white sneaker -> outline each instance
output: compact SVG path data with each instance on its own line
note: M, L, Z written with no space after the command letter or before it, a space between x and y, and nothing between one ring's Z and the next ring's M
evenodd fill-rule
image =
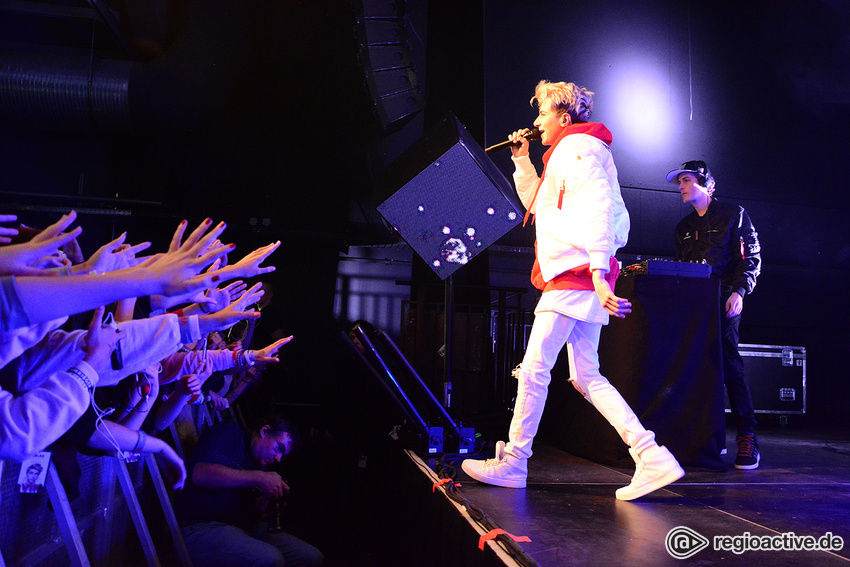
M525 488L527 479L527 460L504 454L504 442L498 442L496 448L496 454L498 458L482 460L465 459L462 463L462 470L473 479L483 483L510 488Z
M656 445L645 450L639 455L632 449L628 449L636 463L636 471L629 485L616 490L616 498L620 500L631 500L641 497L665 486L683 477L685 473L673 455L665 447Z

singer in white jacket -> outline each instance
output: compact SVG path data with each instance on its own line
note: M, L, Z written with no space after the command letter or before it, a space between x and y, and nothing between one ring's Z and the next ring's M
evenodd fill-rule
M567 344L572 385L612 424L629 448L637 469L630 485L616 490L617 499L633 500L681 478L685 474L672 454L654 441L654 433L646 430L621 395L599 372L598 347L601 327L609 322L609 314L622 318L631 312L631 302L612 293L619 268L614 255L627 241L630 220L621 195L610 147L613 138L605 125L589 122L593 93L571 83L539 82L531 102L538 104L539 114L533 125L541 132L541 142L550 147L543 156L544 171L540 177L528 156L527 129L512 133L515 189L527 210L526 223L532 215L537 237L532 283L544 292L535 310L535 319L522 363L513 372L519 383L508 443L497 442L495 459L463 461L462 469L477 481L512 488L525 488L527 477L527 462L545 405L552 369L563 346Z

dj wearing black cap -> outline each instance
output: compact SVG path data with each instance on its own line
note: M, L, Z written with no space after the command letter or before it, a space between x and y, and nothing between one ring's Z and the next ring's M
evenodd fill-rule
M724 377L732 413L737 422L737 439L738 451L735 462L735 468L748 470L758 468L760 458L757 439L754 432L756 422L752 400L738 349L739 327L744 297L752 292L755 287L761 263L758 235L746 211L740 206L721 202L714 198L715 181L705 162L696 160L686 162L668 173L666 179L668 183L677 183L684 202L692 204L695 210L679 222L675 230L676 260L687 262L700 262L704 260L712 267L712 276L721 279L721 291L725 305L725 317L721 317L722 346Z

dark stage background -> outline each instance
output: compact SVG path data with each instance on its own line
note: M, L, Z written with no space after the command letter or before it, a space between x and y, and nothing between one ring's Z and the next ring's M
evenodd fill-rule
M48 16L0 5L0 209L37 225L67 206L80 209L85 252L126 229L134 242L152 238L161 249L179 219L223 218L241 251L278 239L284 243L274 257L275 299L266 321L297 338L287 349L281 370L290 400L319 400L332 388L339 369L323 367L323 351L342 323L332 317L337 254L348 245L389 242L393 237L375 213L382 170L448 112L453 112L483 146L498 142L514 129L530 125L536 115L528 102L539 79L575 81L597 92L595 119L608 124L633 227L626 254L672 256L672 228L689 210L663 175L686 159L705 159L716 176L719 197L747 207L763 241L764 270L755 294L745 302L741 342L798 345L808 348L809 420L845 424L850 382L843 354L850 340L843 299L850 251L843 211L850 202L843 177L850 110L850 6L837 0L733 1L487 1L382 3L406 18L405 38L422 101L411 116L388 125L377 118L358 33L357 11L371 2L331 0L303 2L125 1L113 6L121 21L113 27L71 11L87 2L23 2L52 9ZM119 62L115 77L126 86L113 116L94 118L90 102L61 104L47 93L81 65L82 84L90 83L89 61ZM533 231L516 229L499 241L504 245L531 246ZM512 171L506 154L493 157L506 176Z
M530 123L536 115L528 102L539 79L572 81L596 91L594 120L607 124L615 136L612 147L632 222L629 245L621 252L651 256L673 256L672 232L677 221L693 209L682 204L675 186L666 184L664 174L689 159L705 159L717 180L717 197L746 207L758 231L763 250L763 271L754 294L745 300L740 342L806 346L809 355L808 382L811 417L846 422L847 371L838 354L849 341L848 327L824 299L846 287L850 242L843 227L848 194L832 188L849 141L845 130L850 121L849 6L836 2L587 2L486 2L487 144L497 141L507 132ZM498 157L506 172L510 171L509 157Z

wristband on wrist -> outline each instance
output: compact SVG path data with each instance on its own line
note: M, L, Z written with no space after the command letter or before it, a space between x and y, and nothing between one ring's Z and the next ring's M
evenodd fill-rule
M191 315L187 317L179 317L179 326L181 338L181 342L184 344L195 342L201 339L200 327L198 317L197 315Z
M255 362L254 351L245 350L241 350L236 353L236 361L238 367L250 367L254 366Z
M93 386L91 381L87 375L76 367L71 367L67 372L76 378L86 387L89 392L93 391Z
M138 430L138 436L137 441L134 447L131 451L133 453L138 453L142 452L145 446L147 436L142 430Z

